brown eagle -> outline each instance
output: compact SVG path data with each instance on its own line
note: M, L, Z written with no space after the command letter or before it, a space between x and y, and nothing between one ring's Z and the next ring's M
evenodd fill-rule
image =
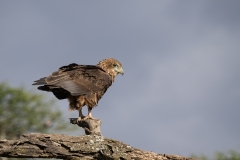
M92 116L91 111L97 105L99 100L101 99L104 94L114 81L115 78L119 73L123 75L124 73L121 63L117 60L112 58L108 58L101 61L96 65L80 65L73 63L66 66L60 67L58 71L53 72L50 76L42 78L33 82L36 82L32 85L42 85L37 88L40 90L51 92L59 99L69 99L69 106L70 110L79 110L79 116L78 121L84 118L85 119L89 118L94 119ZM88 114L85 118L82 113L82 107L86 105L88 108Z

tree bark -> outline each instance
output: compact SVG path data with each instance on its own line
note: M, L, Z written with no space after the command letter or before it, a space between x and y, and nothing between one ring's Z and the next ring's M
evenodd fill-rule
M21 136L19 140L0 140L0 157L17 158L55 158L69 160L122 160L183 160L193 160L192 158L188 158L175 155L159 154L151 152L141 150L130 146L119 141L103 137L100 130L101 120L97 119L89 119L85 120L77 121L77 118L70 118L70 123L75 124L84 129L86 135L82 136L69 136L61 134L25 134Z
M119 141L107 138L103 138L102 136L96 135L73 136L69 136L61 134L23 134L20 139L16 140L0 140L0 157L25 158L56 158L70 160L79 160L77 159L86 160L131 160L129 159L139 160L193 160L192 158L188 158L175 155L159 154L138 149L132 147Z

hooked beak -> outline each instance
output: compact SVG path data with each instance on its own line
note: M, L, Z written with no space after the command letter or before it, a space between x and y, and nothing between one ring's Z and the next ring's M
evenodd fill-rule
M122 67L119 71L120 75L121 73L123 77L124 74L124 71Z

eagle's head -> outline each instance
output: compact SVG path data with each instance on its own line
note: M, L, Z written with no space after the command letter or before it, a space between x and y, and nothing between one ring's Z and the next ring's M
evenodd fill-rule
M123 71L122 65L119 61L113 58L107 58L109 59L105 59L99 62L98 65L100 67L111 76L113 77L113 81L114 79L119 73L123 75L124 73L124 69Z

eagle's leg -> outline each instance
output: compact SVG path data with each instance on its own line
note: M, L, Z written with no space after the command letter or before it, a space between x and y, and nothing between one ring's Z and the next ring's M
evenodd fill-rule
M78 109L79 113L78 120L76 121L82 121L80 120L84 119L85 116L82 114L82 108L80 108Z
M78 108L76 108L79 112L79 116L77 121L82 121L80 120L84 119L85 116L82 114L82 108L85 104L84 97L82 96L78 96L80 97L75 97L76 103L76 107Z
M84 116L85 121L87 119L96 119L94 118L93 118L91 112L92 108L90 107L88 107L88 114L85 118Z
M86 117L82 114L82 108L83 107L79 108L79 116L77 121L80 121Z

